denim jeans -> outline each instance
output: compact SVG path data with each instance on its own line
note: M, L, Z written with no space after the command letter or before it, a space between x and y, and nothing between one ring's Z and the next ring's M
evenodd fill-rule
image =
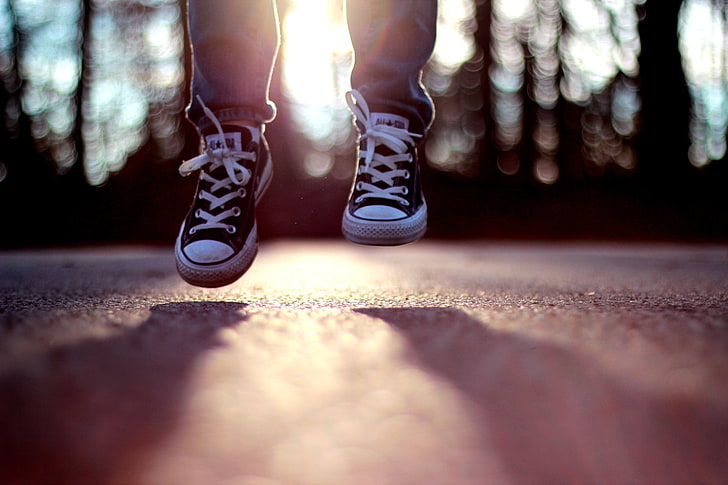
M274 119L277 107L269 98L269 85L280 42L279 22L275 0L189 0L189 25L193 56L192 101L187 113L190 120L202 131L212 123L204 115L197 99L199 95L221 122L244 118L266 124ZM351 77L352 88L360 91L372 111L399 114L410 119L410 131L424 133L433 119L433 104L421 82L422 69L430 57L434 46L437 15L437 0L347 0L347 18L355 55L355 62Z

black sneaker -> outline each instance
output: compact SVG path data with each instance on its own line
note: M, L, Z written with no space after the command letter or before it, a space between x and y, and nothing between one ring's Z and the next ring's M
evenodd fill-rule
M191 208L182 225L175 247L177 268L181 277L190 284L203 287L220 287L234 282L248 270L257 254L258 246L255 207L272 179L272 164L268 146L260 128L216 124L216 131L204 133L204 152L199 156L183 163L180 168L180 173L186 175L199 169L200 173L196 195Z
M347 239L355 243L371 245L399 245L413 242L425 234L427 223L427 210L420 183L416 138L423 136L409 132L409 120L401 116L388 113L370 113L367 105L361 94L354 90L347 94L347 102L355 116L360 135L358 154L358 167L348 203L342 221L342 232Z

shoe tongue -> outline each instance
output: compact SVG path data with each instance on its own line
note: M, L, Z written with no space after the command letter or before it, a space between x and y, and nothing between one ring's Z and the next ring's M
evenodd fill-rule
M252 141L259 144L260 138L260 129L252 127L223 125L224 136L224 140L227 145L228 149L236 151L242 151ZM205 135L205 146L212 149L221 149L224 147L223 138L218 132L212 132Z
M375 126L379 125L383 125L392 126L396 128L407 130L409 129L409 120L406 118L398 115L387 113L380 113L376 112L370 114L371 123Z

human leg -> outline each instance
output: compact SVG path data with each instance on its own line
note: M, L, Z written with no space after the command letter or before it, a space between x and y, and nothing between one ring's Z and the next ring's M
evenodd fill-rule
M255 207L270 182L272 170L269 150L263 133L264 123L271 121L275 115L275 105L267 98L271 74L279 44L278 23L274 0L189 0L189 19L194 65L192 88L193 99L188 109L188 118L196 125L202 139L203 154L182 164L179 171L185 175L199 170L198 186L192 206L181 227L175 250L178 272L188 283L205 287L218 287L234 282L251 266L258 249Z
M269 99L269 89L272 72L280 42L279 23L274 0L189 0L189 27L193 58L192 97L187 116L201 131L213 125L206 116L198 99L198 95L222 123L233 120L251 120L261 124L269 122L275 117L275 106Z
M423 135L434 117L432 102L421 82L422 70L432 54L435 40L437 16L437 0L347 0L347 18L355 55L355 63L351 78L352 89L359 91L366 100L372 112L386 112L406 117L410 122L412 131Z
M418 148L434 116L433 104L421 82L422 70L434 47L437 6L436 0L347 0L348 21L355 52L355 64L352 74L352 91L347 97L361 135L358 153L358 166L348 203L342 221L342 231L346 238L357 243L379 245L405 244L421 237L426 230L427 210L419 181Z

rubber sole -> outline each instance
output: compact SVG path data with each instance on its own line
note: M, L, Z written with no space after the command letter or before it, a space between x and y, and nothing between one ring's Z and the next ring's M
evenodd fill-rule
M175 245L176 267L181 278L191 285L208 288L215 288L228 285L238 280L251 266L258 252L257 231L258 226L254 225L244 245L243 249L232 258L221 263L210 265L203 265L192 262L185 256L180 243L182 238L178 237Z
M407 244L418 240L425 234L427 227L427 209L425 203L412 217L393 221L376 221L361 219L351 215L347 210L344 214L342 220L342 233L346 239L357 244L383 246L393 246Z

